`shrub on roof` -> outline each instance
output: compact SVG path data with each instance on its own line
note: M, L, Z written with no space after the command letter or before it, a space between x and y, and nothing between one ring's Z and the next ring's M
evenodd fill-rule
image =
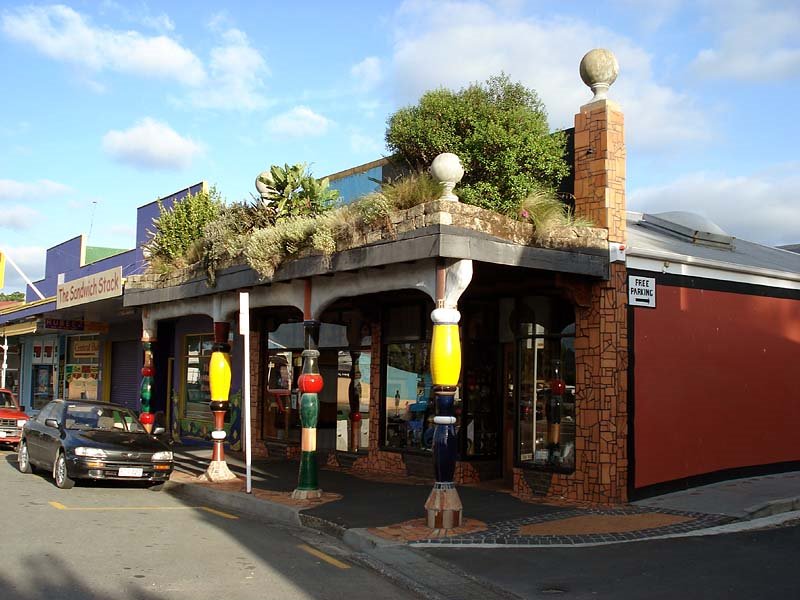
M400 109L389 118L386 134L387 145L414 171L426 170L438 154L451 151L459 156L465 169L465 175L458 187L460 199L464 202L516 217L521 200L534 191L543 187L553 189L570 172L565 157L566 138L563 132L550 133L545 109L536 92L502 74L479 84L473 84L456 92L440 89L425 93L416 105Z

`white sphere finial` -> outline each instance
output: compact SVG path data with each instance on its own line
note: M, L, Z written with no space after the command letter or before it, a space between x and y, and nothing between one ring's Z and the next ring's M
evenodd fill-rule
M591 88L594 94L592 101L602 100L607 98L607 93L609 88L615 81L619 72L619 66L616 57L610 50L599 48L592 50L585 54L580 63L580 75L584 83Z
M269 194L271 186L269 184L273 183L273 179L270 171L264 171L256 177L255 184L258 193L263 201Z
M464 174L464 169L458 156L452 153L441 153L433 161L428 171L436 181L440 182L444 189L442 195L438 200L458 201L458 197L453 193L453 189L458 182L460 182Z

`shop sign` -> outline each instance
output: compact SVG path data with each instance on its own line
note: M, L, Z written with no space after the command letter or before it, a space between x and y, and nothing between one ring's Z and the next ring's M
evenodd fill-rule
M122 267L118 267L60 284L57 289L57 310L103 299L121 296L123 292L122 285Z
M99 351L99 340L72 340L72 355L76 358L94 358L98 357Z
M656 282L655 278L650 278L635 276L629 276L628 286L629 304L635 306L656 308Z
M55 319L46 318L44 321L44 325L45 329L52 329L72 331L84 331L84 322L81 320Z
M103 323L79 320L59 319L45 318L44 323L45 329L53 329L67 331L79 331L104 332L108 332L108 325Z

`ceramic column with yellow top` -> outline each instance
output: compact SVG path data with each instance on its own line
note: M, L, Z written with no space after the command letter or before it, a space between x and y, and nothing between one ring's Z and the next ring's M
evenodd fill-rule
M460 526L462 519L462 504L454 483L454 478L457 455L457 438L455 428L456 419L453 413L453 406L461 369L461 349L458 323L460 319L460 313L454 308L444 308L444 301L439 301L436 309L432 312L433 332L431 354L431 369L437 413L434 419L435 426L433 441L435 484L425 504L428 526L435 529L450 529Z
M210 407L214 420L214 428L211 434L213 442L212 460L205 474L206 479L215 482L233 480L237 478L229 469L225 460L224 451L224 442L226 435L224 428L224 419L229 406L229 397L231 385L231 371L230 348L228 337L230 326L228 322L214 322L214 343L208 369L210 393Z

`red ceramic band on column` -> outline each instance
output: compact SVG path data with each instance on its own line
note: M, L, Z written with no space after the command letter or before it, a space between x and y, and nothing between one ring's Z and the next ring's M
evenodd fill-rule
M230 323L224 321L220 322L214 322L214 343L223 343L227 342L230 328Z
M143 413L141 413L139 418L140 422L144 425L150 425L154 423L154 414L147 412Z
M141 372L142 376L147 377L151 377L153 374L153 369L150 367L146 366L141 369Z
M298 378L298 387L301 393L319 393L323 388L323 380L321 374L309 373L303 373Z

